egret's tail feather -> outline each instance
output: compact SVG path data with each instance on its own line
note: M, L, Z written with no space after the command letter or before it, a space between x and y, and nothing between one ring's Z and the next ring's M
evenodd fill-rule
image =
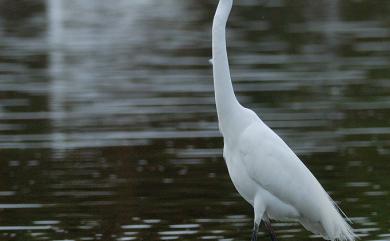
M340 208L330 199L331 203L333 204L332 207L327 210L326 209L325 218L322 223L326 233L327 238L331 240L349 241L353 241L357 239L358 238L356 234L354 233L353 228L349 225L347 221L351 221L350 220ZM346 220L344 218L345 216Z
M345 213L338 205L336 202L334 202L329 196L329 198L338 211L341 213L344 218L345 219L349 222L347 223L351 223L352 224L353 222L351 220Z

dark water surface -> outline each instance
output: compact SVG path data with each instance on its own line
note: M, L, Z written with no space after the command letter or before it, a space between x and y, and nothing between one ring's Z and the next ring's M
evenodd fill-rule
M0 5L0 240L249 240L252 224L252 209L236 192L230 180L221 154L222 140L217 127L210 65L210 25L217 1L181 0L118 0L114 1L76 0L21 1L1 0ZM235 7L229 25L229 53L237 96L243 104L254 109L297 153L353 221L361 240L390 240L390 163L390 1L384 0L270 0L240 0ZM276 223L275 230L281 240L320 240L295 223Z

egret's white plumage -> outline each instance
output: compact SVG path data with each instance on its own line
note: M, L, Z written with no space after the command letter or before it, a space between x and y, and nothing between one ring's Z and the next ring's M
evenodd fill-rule
M233 0L220 0L214 19L212 33L212 57L214 84L219 127L224 139L224 148L223 153L232 182L241 196L253 206L256 226L262 221L277 220L298 220L307 230L331 240L345 240L352 241L356 237L352 229L340 214L337 207L314 176L282 139L274 132L252 111L241 106L235 97L230 75L225 36L226 23L232 7Z

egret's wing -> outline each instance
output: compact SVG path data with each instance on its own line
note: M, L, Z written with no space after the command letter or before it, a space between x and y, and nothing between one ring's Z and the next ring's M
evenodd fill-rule
M248 175L259 185L281 201L294 207L300 214L300 221L305 227L315 233L319 234L332 240L354 240L356 236L352 229L339 213L333 202L317 180L287 145L284 141L262 122L257 122L247 128L240 137L238 147L240 161L242 162Z
M298 211L310 214L317 213L316 210L321 202L321 199L328 198L326 193L318 181L282 139L263 123L259 122L251 125L240 136L238 148L240 160L244 165L248 175L263 188L282 201L295 207Z

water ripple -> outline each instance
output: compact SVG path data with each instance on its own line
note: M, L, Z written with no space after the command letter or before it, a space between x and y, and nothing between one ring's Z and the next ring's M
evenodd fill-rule
M114 2L86 0L10 1L0 1L0 152L0 240L243 240L249 237L252 227L252 211L236 192L229 179L222 155L222 139L218 129L211 68L208 62L211 56L210 27L215 2L167 0L118 0ZM271 1L244 0L237 1L229 23L229 57L236 96L242 104L251 108L290 145L353 221L359 236L371 240L389 240L389 223L387 214L390 132L388 123L390 102L389 95L390 35L386 0L374 5L370 0L343 2L336 0L309 4L305 1ZM316 238L297 223L280 222L273 224L280 239L299 239Z

